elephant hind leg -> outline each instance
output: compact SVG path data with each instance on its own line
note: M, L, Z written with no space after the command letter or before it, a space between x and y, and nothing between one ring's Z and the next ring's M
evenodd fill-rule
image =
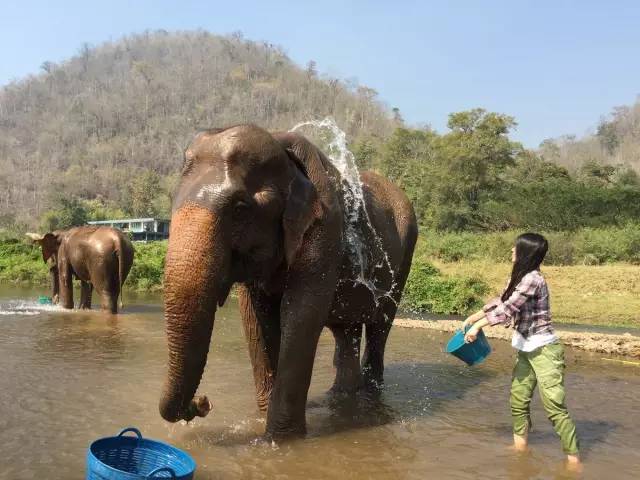
M91 309L93 285L89 282L81 281L81 296L79 308L82 309Z
M336 369L336 377L330 392L334 394L351 394L356 392L362 385L362 376L360 366L360 349L362 334L362 323L357 323L352 325L342 326L334 326L330 327L336 342L334 357L334 365Z
M384 359L385 348L389 333L397 310L397 306L394 302L381 300L381 304L374 315L370 322L366 324L366 345L362 361L362 369L364 378L365 388L372 390L379 390L383 387Z
M104 290L99 292L101 300L101 308L103 311L107 311L115 315L118 311L118 291L108 290Z

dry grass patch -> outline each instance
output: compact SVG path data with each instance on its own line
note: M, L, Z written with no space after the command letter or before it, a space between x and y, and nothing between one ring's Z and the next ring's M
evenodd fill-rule
M554 320L563 323L587 324L591 325L640 327L640 267L626 264L613 264L600 266L543 266L542 271L549 284ZM461 275L475 275L485 280L490 286L493 294L499 294L510 274L511 264L492 262L481 260L452 263L432 261L444 274Z

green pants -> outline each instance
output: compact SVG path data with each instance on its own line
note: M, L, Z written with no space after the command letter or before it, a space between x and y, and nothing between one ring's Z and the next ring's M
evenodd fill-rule
M519 351L513 373L510 400L514 433L520 435L526 435L530 425L530 404L535 387L539 382L539 392L545 410L556 432L560 437L563 449L566 454L577 454L579 448L575 425L570 417L565 404L564 375L564 349L562 343L554 342L530 352Z

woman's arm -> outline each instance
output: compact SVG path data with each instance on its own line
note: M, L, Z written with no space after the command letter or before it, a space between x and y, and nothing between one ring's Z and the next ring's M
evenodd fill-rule
M478 334L481 329L486 326L489 325L489 321L485 318L483 318L472 325L470 329L466 333L464 338L466 343L470 343L476 340Z
M512 320L513 316L517 314L522 306L534 295L539 286L541 281L541 277L530 273L525 276L515 288L510 297L503 302L498 302L494 309L486 310L486 318L491 326L499 324L509 324Z
M488 312L496 308L501 303L500 297L495 297L482 307L482 309L471 315L464 320L462 326L463 330L486 317Z
M474 324L485 317L486 314L484 310L479 310L479 311L471 315L464 320L462 326L463 330L470 326Z

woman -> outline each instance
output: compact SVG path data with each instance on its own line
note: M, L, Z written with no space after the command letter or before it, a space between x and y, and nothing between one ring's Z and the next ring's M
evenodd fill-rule
M579 469L580 463L575 424L570 417L565 404L564 373L565 368L563 347L555 335L551 320L548 287L539 269L548 249L548 242L541 234L527 233L518 237L512 251L512 273L506 288L501 296L484 306L482 310L465 319L463 326L468 329L465 335L465 342L473 342L482 328L502 324L514 327L512 346L518 350L516 363L513 372L510 400L513 423L514 449L521 451L526 449L529 429L531 425L529 406L537 383L545 410L560 438L569 466Z

